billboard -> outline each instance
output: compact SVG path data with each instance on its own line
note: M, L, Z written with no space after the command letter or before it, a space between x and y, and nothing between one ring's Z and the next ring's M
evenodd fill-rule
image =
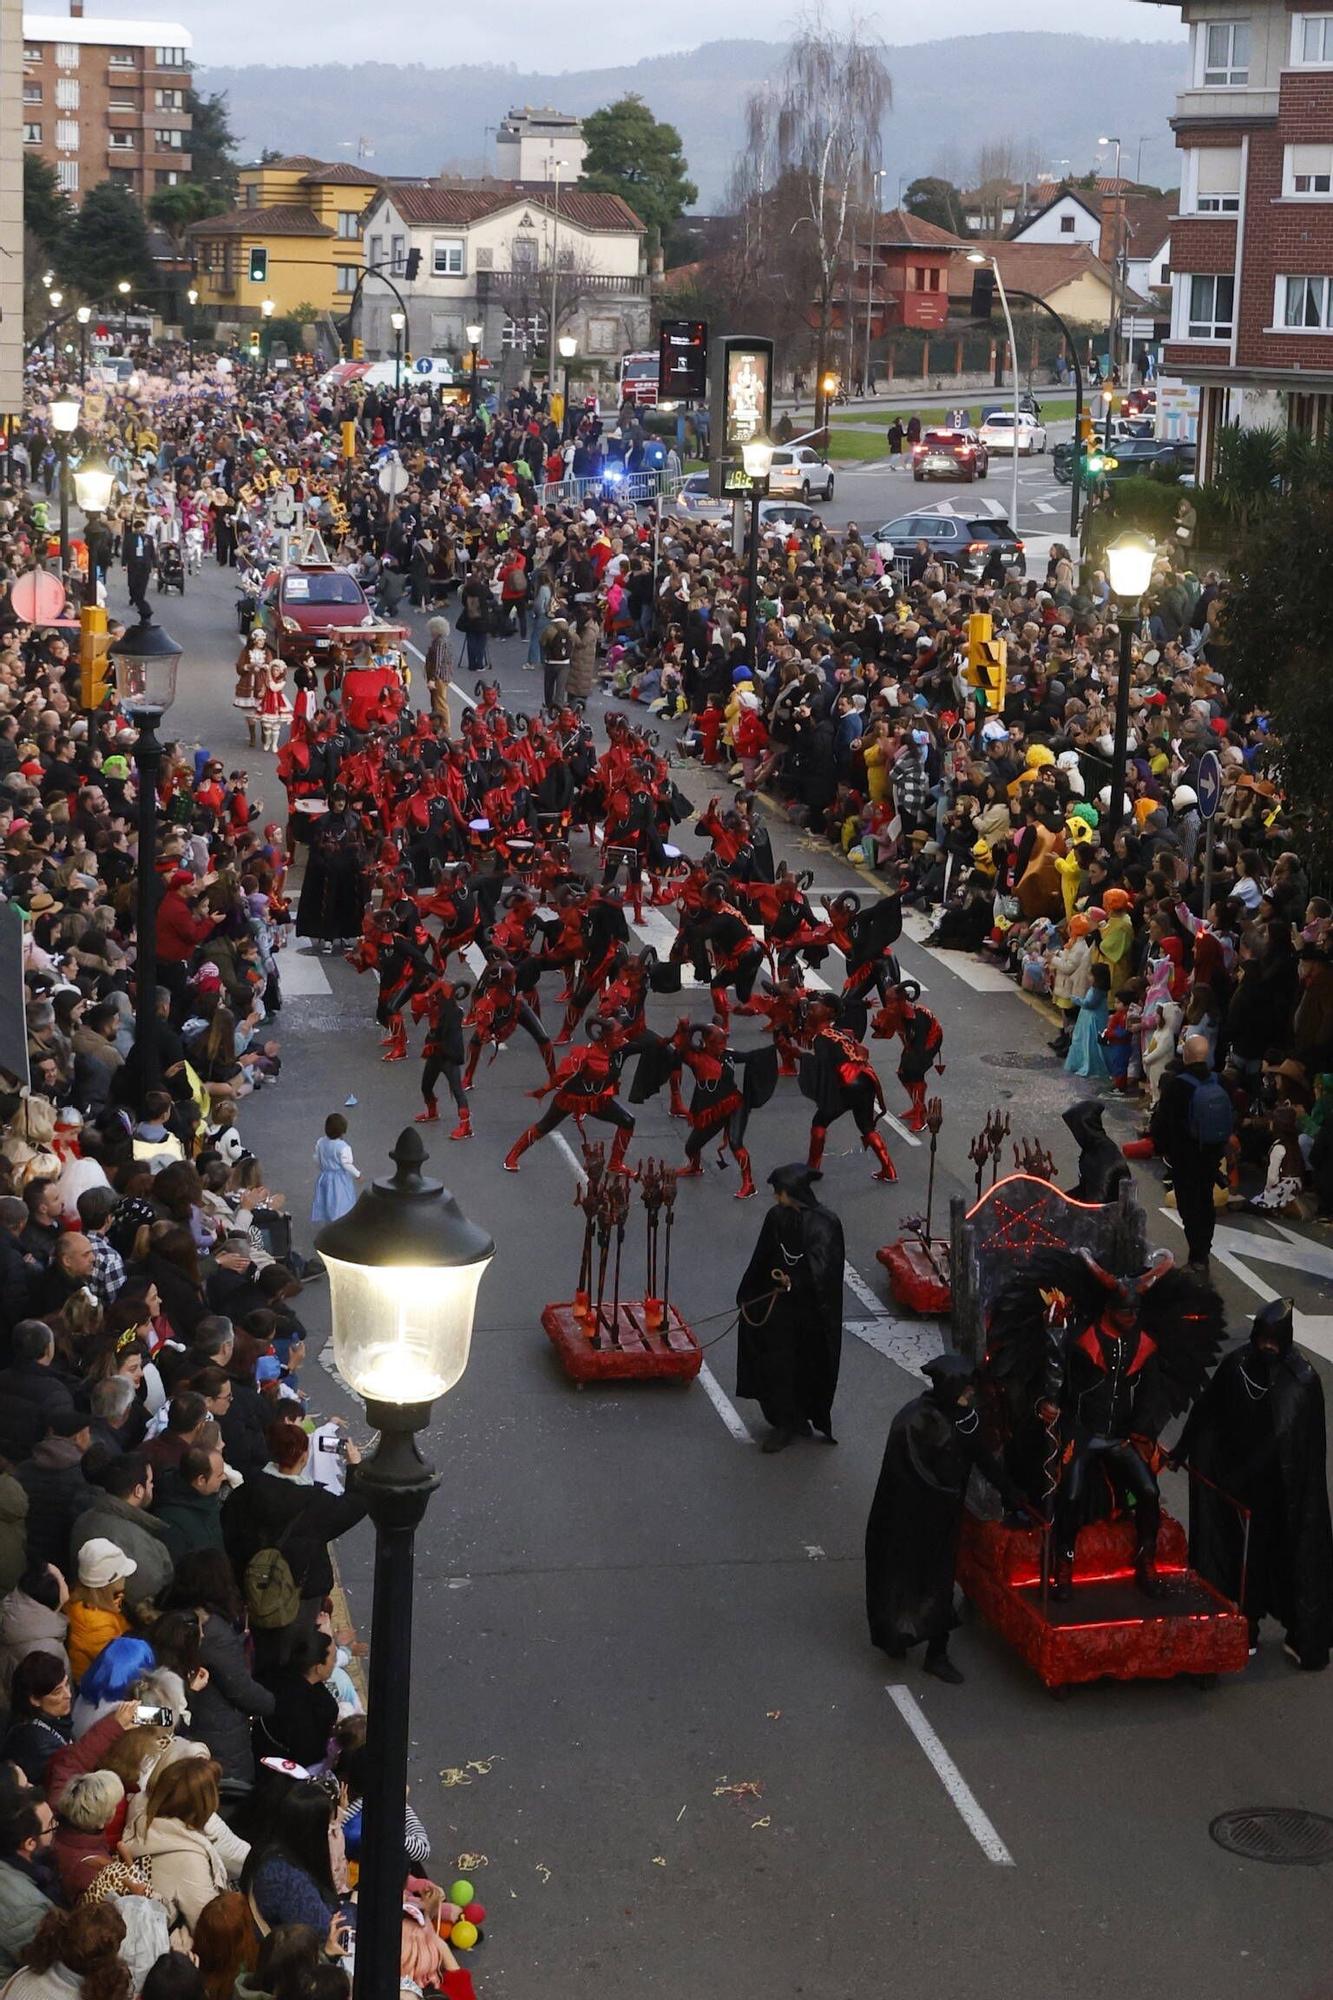
M726 473L740 462L743 446L754 438L770 435L773 379L773 341L760 337L728 335L712 342L710 361L710 430L711 436L710 491L719 498L726 488Z
M663 320L659 334L659 368L658 389L659 401L691 401L704 399L708 391L708 322L693 320Z

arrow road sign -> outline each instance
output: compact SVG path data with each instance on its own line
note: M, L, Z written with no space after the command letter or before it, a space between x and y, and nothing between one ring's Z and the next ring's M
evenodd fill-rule
M1205 752L1200 760L1197 779L1197 791L1200 814L1204 820L1211 820L1217 811L1221 796L1221 770L1219 758L1213 750Z

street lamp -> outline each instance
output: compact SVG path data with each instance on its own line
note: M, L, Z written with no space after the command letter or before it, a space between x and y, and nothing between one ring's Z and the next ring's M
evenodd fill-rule
M67 395L54 399L48 408L58 459L59 499L60 572L63 583L67 573L69 558L69 439L79 423L81 402L73 396Z
M129 338L129 307L132 288L130 281L122 280L117 283L117 290L122 299L123 321L123 346L128 352Z
M1119 603L1118 619L1120 636L1116 712L1109 809L1103 839L1111 841L1123 816L1131 678L1134 617L1151 581L1156 552L1154 541L1143 534L1127 530L1105 548L1106 564L1111 588Z
M63 292L57 289L50 291L49 298L49 304L53 310L58 310L63 303Z
M470 389L469 407L471 416L475 418L478 402L478 384L479 352L485 328L479 323L469 323L465 329L471 352Z
M98 553L106 546L105 537L92 535L93 517L104 515L109 505L114 483L114 474L105 462L94 455L86 455L73 472L72 479L77 503L84 517L84 538L88 548L88 574L84 594L84 607L97 604L97 585L102 569Z
M415 1534L441 1476L423 1459L414 1436L431 1421L432 1403L457 1385L468 1363L478 1287L496 1249L489 1235L464 1215L451 1192L421 1172L427 1157L421 1136L410 1125L396 1140L393 1177L375 1180L346 1214L323 1228L314 1242L328 1273L333 1349L338 1372L350 1389L364 1399L367 1421L380 1434L373 1454L360 1468L355 1482L375 1526L376 1542L368 1699L367 1778L364 1793L355 1984L357 2000L396 1996L399 1982L404 1871L402 1828L406 1808Z
M403 334L406 323L406 314L400 310L393 310L390 315L390 321L394 334L395 384L395 395L399 392L401 385L401 363Z
M760 504L769 491L769 476L774 449L772 441L756 436L742 445L742 458L745 473L749 482L751 514L748 559L748 583L745 637L745 661L753 680L757 667L757 643L758 621L757 612L760 522Z
M76 319L79 329L80 375L80 387L86 387L87 331L91 318L91 308L86 304L78 307L76 311Z
M270 340L269 327L275 311L275 303L270 297L261 302L261 313L263 320L263 332L261 346L262 376L266 381L269 365L269 348Z
M187 371L191 378L193 374L195 338L195 311L199 298L198 288L191 287L187 290L186 297L189 310L187 326Z
M562 440L570 435L570 399L569 395L570 375L570 366L577 352L577 337L567 334L559 337L558 344L559 352L564 364L563 387L563 407Z
M139 1063L138 1082L140 1110L144 1108L148 1092L159 1086L156 1022L156 889L157 797L164 748L155 728L174 701L181 646L149 618L140 620L108 648L118 698L137 732L134 753L138 799L137 879L134 1041Z
M1119 331L1116 298L1116 280L1124 220L1123 193L1121 187L1121 165L1122 141L1118 135L1099 135L1098 145L1102 147L1115 146L1114 194L1115 235L1110 262L1111 276L1111 311L1108 332L1108 380L1117 364ZM1109 411L1106 438L1109 448L1110 434ZM1124 311L1123 288L1119 313Z
M989 263L992 269L1005 320L1013 374L1013 431L1011 481L1011 529L1016 538L1019 532L1018 513L1018 470L1020 418L1019 397L1019 362L1010 306L997 258L994 254L972 251L967 254L967 262L978 265Z

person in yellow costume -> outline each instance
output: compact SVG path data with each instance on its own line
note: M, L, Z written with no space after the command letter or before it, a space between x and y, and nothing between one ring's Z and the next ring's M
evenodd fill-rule
M1079 896L1086 883L1086 861L1095 843L1094 831L1085 819L1072 816L1066 823L1064 850L1054 858L1066 921L1072 917Z
M1129 912L1133 906L1133 899L1129 892L1120 888L1110 888L1103 892L1102 902L1107 915L1100 928L1098 954L1111 971L1111 991L1116 991L1130 971L1130 957L1133 941L1133 926Z

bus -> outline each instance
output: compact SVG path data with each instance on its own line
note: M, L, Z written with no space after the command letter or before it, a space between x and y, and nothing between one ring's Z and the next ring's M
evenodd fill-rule
M656 350L625 354L619 361L617 373L617 399L619 405L627 399L640 406L655 406L658 400L659 358Z

